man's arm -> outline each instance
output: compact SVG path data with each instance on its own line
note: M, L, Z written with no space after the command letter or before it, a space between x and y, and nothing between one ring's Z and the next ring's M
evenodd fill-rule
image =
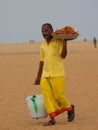
M61 57L64 58L66 58L67 54L67 40L65 38L63 41L63 45L61 53Z
M42 61L40 61L39 66L37 77L35 81L36 86L37 85L40 84L41 74L42 76L43 66L44 62Z

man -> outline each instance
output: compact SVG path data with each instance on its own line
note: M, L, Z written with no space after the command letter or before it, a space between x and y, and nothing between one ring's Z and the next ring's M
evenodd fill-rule
M42 25L42 34L45 40L42 43L40 49L40 59L39 68L36 80L35 79L35 84L40 84L41 89L43 96L44 94L44 99L45 107L50 118L50 121L44 124L45 126L49 125L53 125L56 123L55 118L58 115L66 111L68 112L68 122L70 122L74 120L75 114L74 109L74 105L70 105L69 101L67 99L64 94L65 80L65 79L64 60L67 54L67 40L62 40L53 38L52 33L53 33L53 29L51 24L50 23L46 23Z
M94 46L96 49L97 45L96 47L97 41L95 36L93 39Z

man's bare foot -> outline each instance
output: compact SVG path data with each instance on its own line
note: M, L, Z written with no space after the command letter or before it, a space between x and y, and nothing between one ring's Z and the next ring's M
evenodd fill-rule
M50 121L42 125L45 126L55 125L56 123L55 119L51 119Z

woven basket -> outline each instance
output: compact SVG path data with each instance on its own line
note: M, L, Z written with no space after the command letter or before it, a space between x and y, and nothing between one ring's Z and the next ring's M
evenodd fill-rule
M52 34L53 37L57 39L65 39L72 40L76 39L79 35L80 34Z

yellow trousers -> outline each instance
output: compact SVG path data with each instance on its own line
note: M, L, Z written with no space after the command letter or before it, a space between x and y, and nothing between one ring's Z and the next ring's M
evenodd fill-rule
M71 106L69 102L64 94L65 90L65 82L64 77L47 77L49 78L45 77L42 77L41 80L40 85L43 96L44 94L44 99L45 107L47 111L48 114L50 114L54 112L63 108L69 108Z

